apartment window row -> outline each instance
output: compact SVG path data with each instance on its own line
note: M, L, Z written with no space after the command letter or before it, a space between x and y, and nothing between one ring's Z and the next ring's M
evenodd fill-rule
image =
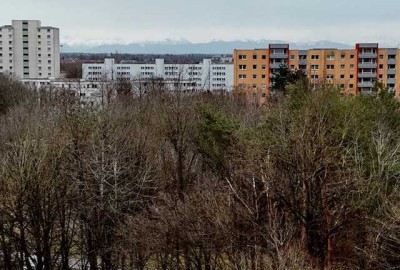
M168 76L178 76L179 74L179 72L165 72L165 75Z
M223 67L213 67L213 70L224 70L227 68Z
M247 60L247 55L239 55L238 58L240 60ZM257 54L253 54L252 57L253 60L257 60L258 59L258 55ZM261 59L264 60L268 59L267 58L267 55L261 55Z
M147 66L143 66L142 65L141 70L154 70L154 67Z
M102 67L98 66L89 66L88 69L95 70L102 69Z
M222 84L224 83L220 84L212 84L213 87L226 87L226 84Z
M226 81L226 78L213 78L213 81Z
M176 66L167 66L166 65L165 70L176 70L179 68ZM142 68L143 70L143 67Z
M227 74L224 72L213 72L213 75L216 76L224 76Z
M128 66L119 66L118 65L117 70L129 70L132 69Z

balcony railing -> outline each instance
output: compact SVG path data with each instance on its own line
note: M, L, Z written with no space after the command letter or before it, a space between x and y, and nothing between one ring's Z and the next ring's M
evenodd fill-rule
M388 69L387 72L387 74L391 75L395 75L396 73L396 69Z
M374 87L374 83L371 81L367 81L369 82L360 82L358 83L358 87L365 88L369 88Z
M288 54L286 53L271 53L270 55L270 59L286 59L288 58Z
M386 80L386 84L395 84L395 78L389 78Z
M359 73L358 76L358 78L375 78L377 77L377 73Z
M377 58L377 53L360 53L358 57L363 59L368 58Z
M286 65L286 63L284 62L276 62L274 63L270 63L270 69L278 69L282 66L280 65Z
M368 62L360 62L359 64L359 68L376 68L377 66L377 64L376 63Z

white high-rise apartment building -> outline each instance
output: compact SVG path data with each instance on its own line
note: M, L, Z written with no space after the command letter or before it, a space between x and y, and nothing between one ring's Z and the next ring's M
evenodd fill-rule
M0 73L11 74L20 78L58 78L60 75L60 48L59 29L54 27L42 26L40 21L36 20L13 20L11 25L0 26Z
M197 64L166 64L163 59L156 59L154 63L141 64L139 63L115 63L115 59L106 58L104 63L94 63L82 64L82 79L90 81L114 81L122 79L128 79L132 81L146 81L154 79L163 79L169 85L173 85L179 82L187 88L197 90L232 90L234 81L233 70L233 63L228 63L220 60L214 61L211 59L205 59L201 62Z

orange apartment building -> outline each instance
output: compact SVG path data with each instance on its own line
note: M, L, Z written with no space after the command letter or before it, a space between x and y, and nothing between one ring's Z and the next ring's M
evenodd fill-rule
M356 44L355 49L330 49L290 50L289 44L271 44L265 49L243 50L234 50L234 87L245 92L249 98L262 102L268 97L272 86L272 77L281 64L285 64L292 70L300 69L305 71L311 83L326 83L340 86L348 93L352 94L369 93L374 86L376 81L380 82L389 87L399 98L400 82L400 64L400 51L396 48L379 48L378 43L362 43Z

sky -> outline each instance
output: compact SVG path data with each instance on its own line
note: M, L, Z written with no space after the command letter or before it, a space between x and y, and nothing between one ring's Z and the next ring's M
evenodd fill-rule
M131 0L1 0L0 17L0 25L10 24L12 19L41 19L42 24L60 28L61 43L72 45L126 44L134 42L141 42L171 40L186 40L192 42L208 42L214 40L283 40L293 42L308 42L326 40L350 44L358 42L376 42L397 46L400 42L400 0L394 0L273 0Z

